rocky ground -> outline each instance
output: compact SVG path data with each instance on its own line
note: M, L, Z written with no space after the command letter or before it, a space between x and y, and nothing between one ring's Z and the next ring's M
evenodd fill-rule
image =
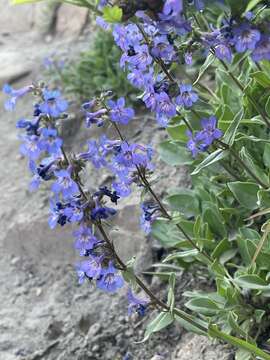
M25 160L18 155L19 143L14 123L17 119L30 113L32 104L31 99L25 98L18 107L15 113L6 113L2 108L4 96L0 94L0 121L1 125L0 140L0 187L1 191L0 216L0 360L119 360L129 353L129 360L215 360L228 360L233 358L230 350L203 337L187 333L177 324L154 336L145 344L135 344L142 339L145 326L151 314L142 319L127 317L126 289L113 296L98 291L87 284L79 287L74 271L75 256L72 245L71 228L65 228L52 231L48 229L47 221L48 205L48 192L45 188L37 193L29 193L28 188L29 176ZM71 28L44 38L39 31L28 28L20 29L17 23L17 33L12 33L6 16L0 29L0 85L11 80L16 88L42 76L40 65L43 57L55 50L66 50L76 53L85 47L92 37L88 35L78 38L80 28L84 26L85 14L80 17L80 26L76 23L76 38ZM137 272L145 271L157 257L156 246L151 239L146 239L139 229L138 220L139 195L135 193L129 199L121 202L112 235L124 259L137 255ZM146 143L151 141L154 146L164 137L164 133L154 127L152 122L142 116L134 124L126 136ZM187 181L185 170L168 168L157 158L157 167L161 175L158 187L160 194L170 185L185 185ZM69 146L79 148L88 137L97 135L92 132L86 132L79 124L70 126L68 140ZM85 175L88 188L95 188L101 183L105 184L109 179L106 173L98 174L90 167ZM187 282L190 287L198 287L199 282L183 273L178 280L180 290ZM153 288L162 297L166 295L163 282L147 278ZM17 18L21 20L22 14L17 13Z

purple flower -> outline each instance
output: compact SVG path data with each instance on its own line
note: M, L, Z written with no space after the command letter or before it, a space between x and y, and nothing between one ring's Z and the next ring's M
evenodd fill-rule
M180 92L179 96L175 99L176 104L180 106L185 106L183 107L189 108L198 100L198 96L196 92L192 90L192 85L188 84L183 84L179 86Z
M157 26L161 34L167 35L171 33L175 33L180 36L186 35L188 33L192 30L191 23L186 20L178 14L168 15L163 14L159 14L160 21L158 22Z
M57 177L57 181L52 185L52 191L56 194L62 193L64 199L67 199L79 193L79 189L78 186L75 181L71 178L71 174L69 170L60 170L54 172L55 176Z
M113 182L112 185L113 188L115 189L116 193L122 197L126 197L130 195L131 194L131 190L129 182Z
M156 95L157 103L157 110L156 108L157 114L157 120L160 125L166 127L168 122L168 119L176 115L176 107L175 107L167 93L163 92L160 92L162 93Z
M104 30L107 31L111 29L111 25L106 22L101 16L97 16L96 19L96 24Z
M26 86L20 89L14 90L9 84L5 84L2 89L4 93L10 96L10 99L7 100L4 105L6 110L8 111L12 111L15 108L17 100L22 97L34 89L32 85Z
M88 129L91 125L92 124L96 124L98 127L103 126L104 120L104 115L107 114L108 111L104 108L100 109L96 111L92 112L88 111L96 104L95 100L82 104L82 109L85 115L86 119L86 126Z
M151 111L155 111L157 104L157 95L154 90L153 88L152 91L147 91L144 96L143 99L144 102L147 108L151 109Z
M119 99L116 102L111 100L108 101L108 105L111 109L109 114L112 121L120 123L120 124L127 125L132 118L134 117L134 110L131 108L125 108L125 100L123 97Z
M75 243L75 249L84 250L91 250L97 242L97 240L95 236L93 235L92 230L88 227L86 225L82 224L79 228L79 229L73 232L73 234L76 240Z
M88 141L88 151L77 155L77 158L85 161L89 161L89 159L96 168L100 168L107 165L107 163L105 157L101 154L100 153L98 145L96 141L95 140L92 140Z
M116 273L116 270L111 261L107 269L103 269L101 278L97 280L96 285L97 283L97 287L107 292L111 292L112 293L116 291L124 285L123 277Z
M126 59L129 63L137 67L137 69L144 70L146 70L148 66L152 64L153 60L151 55L149 53L148 46L146 45L138 45L134 47L134 49L135 55L129 56Z
M204 0L194 0L194 4L196 9L200 11L204 9Z
M237 52L241 53L248 50L254 50L257 44L261 37L261 36L260 32L256 29L252 28L248 23L243 23L238 27L233 30L233 34L234 34L232 41L234 44Z
M187 143L187 148L191 153L194 158L196 157L200 150L199 146L199 141L196 136L196 134L194 137L191 131L187 131L187 134L189 138L189 141Z
M109 207L103 206L96 206L91 212L91 219L95 221L97 220L106 219L107 219L112 216L116 214L117 211L114 209Z
M59 151L61 148L63 141L61 138L57 137L57 130L55 129L42 128L41 131L41 139L39 145L41 150L46 151L51 154L55 154L60 152Z
M201 125L203 129L203 130L199 132L203 144L205 144L206 146L210 146L213 142L213 141L222 137L223 135L222 131L216 127L217 125L217 120L215 116L211 116L208 118L203 118L201 121Z
M61 94L60 91L54 90L56 91L50 91L44 88L43 93L44 102L40 104L40 111L44 114L46 114L52 117L59 117L63 112L67 110L68 106L68 105L67 101L61 98Z
M42 179L46 181L51 180L54 175L54 171L57 170L56 162L61 158L54 155L46 158L43 158L41 162L35 169L36 174Z
M113 34L115 42L121 49L123 51L128 51L130 47L131 46L135 46L140 44L140 42L143 38L143 37L138 28L135 24L129 24L125 26L119 25L118 24L114 26Z
M78 278L78 281L80 285L83 284L83 283L87 277L85 271L85 265L81 263L77 263L76 266L76 270Z
M29 136L25 136L21 138L23 138L25 142L20 146L20 150L23 155L29 157L29 159L34 160L38 159L40 155L41 152L39 142L39 137L35 135L31 135Z
M133 69L128 75L127 78L133 86L137 87L138 88L142 88L144 84L145 80L145 75L142 71L137 69Z
M141 297L141 299L134 296L131 289L129 288L128 290L128 294L127 295L129 304L128 309L128 314L130 315L134 312L138 313L140 316L144 316L146 311L146 309L149 303L149 300L143 299Z
M215 46L215 54L217 58L223 60L227 60L229 62L233 61L232 60L232 52L230 46L224 43L221 43Z
M183 5L182 0L166 0L163 9L163 14L168 15L174 14L175 15L179 14L183 9Z
M199 152L203 152L207 150L210 145L216 140L223 136L223 134L221 130L216 127L217 125L217 120L215 116L211 116L208 118L203 118L201 121L202 130L198 131L195 135L188 131L187 134L190 138L187 144L187 147L192 154L193 157L197 157L196 156Z
M138 144L129 144L125 141L121 143L121 148L118 154L114 158L116 163L132 170L137 166L141 166L147 168L151 168L150 162L152 157L151 156L151 152L149 152L149 148L146 148L145 146Z
M158 216L157 212L160 210L159 206L158 206L154 204L146 203L142 203L141 206L141 210L142 212L140 218L140 224L143 231L147 234L149 234L150 233L152 224Z
M88 277L92 279L99 279L103 272L102 264L103 258L103 256L96 256L90 255L88 259L87 260L82 262L82 267L84 271L87 276Z
M262 60L270 60L270 35L262 35L262 36L259 42L256 43L256 47L251 56L253 60L253 61L258 62Z
M100 187L98 191L93 195L98 197L98 199L100 199L104 197L102 196L106 196L110 198L111 202L117 204L118 199L120 199L120 197L118 196L116 191L113 191L113 192L108 189L107 186L103 186L105 187Z
M185 64L190 66L190 64L191 66L193 62L192 53L190 51L186 51L188 52L185 52L184 56Z
M161 36L155 36L154 39L154 45L151 51L152 55L153 55L158 58L162 58L164 60L170 61L175 54L174 49L174 48L168 41L167 36L163 35Z
M74 198L76 199L69 201L71 202L67 204L64 209L64 214L67 218L68 221L72 223L74 222L78 222L82 220L84 215L84 211L83 210L84 206L80 204L80 199L78 199Z
M58 223L59 224L62 226L64 226L65 225L67 221L67 217L64 213L65 207L61 202L56 199L58 198L54 199L50 199L50 214L48 222L51 229L54 229Z
M38 132L40 120L39 118L32 120L22 119L18 120L16 124L16 127L20 129L25 129L28 136L29 135L38 135Z

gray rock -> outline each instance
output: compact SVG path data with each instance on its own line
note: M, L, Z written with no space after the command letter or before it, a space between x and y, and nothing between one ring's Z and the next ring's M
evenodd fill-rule
M48 340L55 340L61 335L63 331L63 327L64 323L62 321L58 321L56 320L49 324L49 325L44 335Z

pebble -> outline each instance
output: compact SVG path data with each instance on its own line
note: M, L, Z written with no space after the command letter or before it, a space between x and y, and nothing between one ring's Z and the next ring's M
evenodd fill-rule
M125 335L128 337L132 336L134 333L133 329L131 328L130 328L125 331Z
M12 258L10 263L12 264L10 265L17 265L15 264L19 263L20 259L21 261L20 257L14 257Z
M95 324L91 325L88 331L87 337L91 338L99 333L101 329L101 327L100 323L93 323Z
M92 349L93 352L98 352L100 348L101 347L97 344L95 344Z
M38 287L36 290L36 296L39 297L42 293L42 288Z

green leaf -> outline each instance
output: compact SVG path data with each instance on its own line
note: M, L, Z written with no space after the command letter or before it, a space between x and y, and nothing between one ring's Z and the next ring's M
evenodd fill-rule
M215 57L211 52L206 59L204 63L200 68L200 70L197 78L194 82L193 85L196 85L200 80L207 70L213 63L215 61Z
M270 79L268 75L264 72L262 71L258 71L251 74L250 75L255 81L265 88L269 88L270 86Z
M189 258L193 257L199 254L199 251L196 249L193 249L189 250L173 253L167 256L163 261L164 263L167 262L171 261L176 259Z
M168 299L167 303L170 308L170 313L174 316L173 312L175 305L175 295L174 295L176 279L176 275L175 273L171 273L169 280L169 284Z
M251 155L247 150L245 147L242 147L239 154L242 159L246 164L254 173L265 185L268 185L269 181L268 177L260 166L255 162L255 158L251 156ZM245 169L245 171L249 177L250 175Z
M230 125L226 131L226 132L224 135L224 142L231 146L233 145L235 137L237 133L238 128L243 117L244 113L243 109L241 108L239 112L235 115Z
M238 323L238 317L233 311L229 311L227 320L230 326L234 332L235 333L245 338L249 337L248 336L247 332L246 332L242 329Z
M266 103L265 108L267 114L270 118L270 97L269 97Z
M219 259L220 256L226 251L230 249L231 249L231 245L229 241L226 239L222 239L224 240L220 241L212 253L212 258L215 259Z
M236 181L238 182L232 182L227 184L230 190L239 203L246 208L252 210L256 209L258 207L257 200L257 194L259 190L259 186L253 183L247 182L242 182Z
M173 166L180 165L188 165L192 164L193 160L190 154L186 148L186 147L182 145L183 144L179 142L165 141L159 145L158 152L159 153L162 160L168 164Z
M121 22L122 18L123 12L121 8L117 6L105 6L103 9L103 17L106 22L113 23L117 23Z
M243 275L236 278L234 280L235 283L243 288L255 290L268 290L270 289L270 285L264 280L257 275L255 274L251 274L249 275Z
M262 0L250 0L245 10L245 12L251 11L255 6L259 4Z
M152 226L152 230L151 233L153 237L160 241L161 244L165 247L172 247L179 243L183 238L177 228L172 224L165 220L156 220Z
M172 209L184 214L186 217L190 217L199 213L199 201L193 191L189 189L179 189L176 193L167 197L166 196L166 200L169 204Z
M197 174L203 169L219 161L224 158L228 155L228 151L220 149L218 149L209 155L195 168L191 174L191 175L195 175Z
M258 193L258 204L260 208L269 208L270 206L270 189L268 190L259 190Z
M175 320L185 329L190 332L195 333L199 335L204 335L205 337L206 333L204 331L200 330L194 325L193 325L189 322L176 314L175 315ZM204 322L200 319L193 317L195 316L189 315L188 315L190 319L192 319L194 322L199 324L206 328L207 328L207 323Z
M263 156L263 161L265 165L266 166L270 168L270 144L265 144Z
M147 325L144 338L142 341L136 342L138 343L142 343L148 340L150 336L154 333L159 331L170 325L173 321L174 320L170 312L161 312L158 316Z
M211 230L214 234L218 234L219 236L224 237L227 235L227 230L224 223L224 220L217 206L214 204L210 202L204 202L203 205L204 207L202 217L204 222L208 224Z
M212 316L216 314L220 311L220 309L217 304L213 300L203 297L198 297L188 301L185 305L186 307L191 310L202 314L208 316Z
M235 360L250 360L254 359L254 358L251 353L247 351L242 349L238 349L235 354Z
M186 134L187 129L186 125L182 124L175 125L169 126L168 126L166 130L172 139L173 140L178 141L182 141L186 142L188 138L188 137Z

